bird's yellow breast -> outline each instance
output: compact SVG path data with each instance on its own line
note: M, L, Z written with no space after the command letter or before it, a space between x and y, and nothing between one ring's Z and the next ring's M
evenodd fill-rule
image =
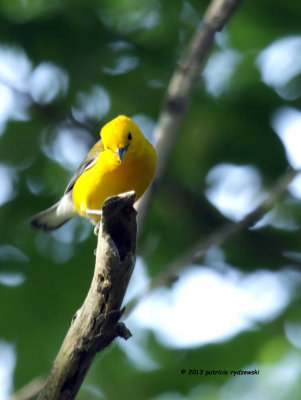
M99 214L91 214L87 215L87 210L101 210L104 201L109 197L132 190L136 192L137 200L143 194L153 179L156 167L156 155L153 146L144 138L145 140L139 148L129 149L121 163L118 159L117 155L108 149L106 149L99 154L94 165L82 173L77 179L73 188L72 195L75 211L82 215L87 216L96 222L100 219Z

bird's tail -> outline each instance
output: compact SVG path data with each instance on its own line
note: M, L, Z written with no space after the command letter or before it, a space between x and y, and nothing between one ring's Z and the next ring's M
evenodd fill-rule
M63 196L61 200L49 208L39 213L32 218L30 222L31 227L48 231L56 229L65 224L68 220L76 215L75 211L73 209L73 204L71 196L69 193Z

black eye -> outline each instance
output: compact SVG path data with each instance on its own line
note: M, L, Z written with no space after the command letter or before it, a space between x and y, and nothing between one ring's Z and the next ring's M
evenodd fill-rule
M131 132L129 132L128 137L129 140L132 140L132 136Z

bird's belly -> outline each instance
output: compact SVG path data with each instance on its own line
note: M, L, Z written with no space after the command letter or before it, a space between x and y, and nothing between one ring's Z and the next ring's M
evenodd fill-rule
M101 210L104 201L109 197L123 193L132 190L136 191L136 199L140 198L153 178L153 172L150 170L140 162L125 162L115 165L114 168L107 170L103 170L103 168L98 168L97 165L86 171L78 178L74 186L72 195L75 209L79 214L87 216L97 222L100 218L99 214L91 214L87 215L87 210Z

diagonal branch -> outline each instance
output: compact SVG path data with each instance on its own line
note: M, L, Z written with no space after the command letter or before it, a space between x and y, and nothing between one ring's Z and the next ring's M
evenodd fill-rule
M37 399L42 400L66 400L74 399L96 354L107 346L118 336L128 339L131 334L124 325L118 322L123 313L121 306L134 266L136 254L136 213L133 207L135 196L134 191L125 194L109 198L104 204L102 209L103 213L99 231L94 274L90 289L82 306L73 317L71 325L53 365L45 385Z
M243 231L244 231L255 225L286 193L289 185L301 171L293 169L289 169L286 173L282 175L270 190L268 196L261 204L248 214L240 221L236 223L230 223L214 232L205 239L198 242L187 251L177 260L167 267L164 273L154 280L149 287L130 302L126 307L125 317L129 315L138 304L158 288L168 286L177 279L178 274L192 263L199 262L210 248L224 244L227 240Z
M138 234L140 233L144 224L148 210L156 189L160 184L174 143L176 139L181 123L190 101L195 85L199 79L202 68L214 43L215 33L220 32L229 20L237 7L241 4L243 0L212 0L207 9L202 24L198 27L192 40L186 56L183 59L174 73L169 84L164 104L155 129L154 134L158 159L157 173L153 184L140 201L138 207L139 211L138 218Z

